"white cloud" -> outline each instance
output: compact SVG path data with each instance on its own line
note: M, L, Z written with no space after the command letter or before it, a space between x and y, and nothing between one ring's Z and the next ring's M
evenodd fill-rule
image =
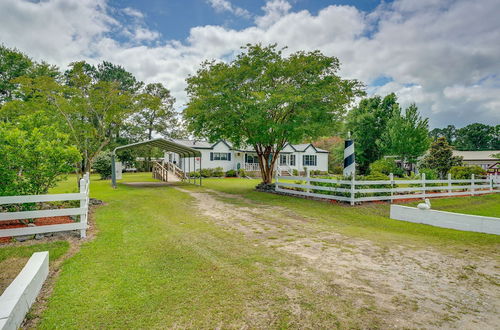
M130 7L125 7L127 8L123 8L122 11L123 13L129 16L142 19L143 17L144 19L144 14L138 10L135 9Z
M208 3L218 12L229 12L237 16L248 18L251 16L250 12L242 8L233 5L230 1L226 0L207 0Z
M105 0L50 0L38 3L15 0L1 0L0 5L0 38L7 46L16 47L38 59L45 59L64 67L71 61L85 59L94 62L108 60L124 66L142 80L148 82L159 81L164 83L178 100L177 107L186 103L185 78L196 71L202 60L229 58L247 43L277 43L281 46L288 46L287 52L319 49L325 54L338 57L342 64L341 74L345 77L356 78L369 83L382 76L393 79L382 86L369 86L368 92L382 94L396 92L404 106L416 102L423 114L430 117L432 126L442 126L451 123L459 126L477 121L493 124L500 123L500 30L498 22L500 2L496 0L471 1L465 0L425 0L420 1L398 0L392 3L384 3L371 13L364 13L351 6L327 6L314 15L307 11L294 12L288 2L281 0L269 1L263 8L265 14L256 18L254 26L239 30L218 26L194 26L185 42L177 41L160 42L160 34L147 28L140 15L128 13L134 18L134 24L125 26L113 18ZM109 33L117 31L128 36L129 42L121 43L111 38ZM235 10L234 6L226 1L211 1L225 11Z
M265 6L262 7L263 12L264 10L265 15L256 17L255 21L257 25L262 28L266 28L270 26L276 22L281 18L289 13L291 7L290 3L284 0L272 0L267 2Z

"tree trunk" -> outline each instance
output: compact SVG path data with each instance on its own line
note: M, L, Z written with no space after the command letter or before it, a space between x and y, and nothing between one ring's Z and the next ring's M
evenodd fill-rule
M273 159L270 161L271 152L266 152L264 153L258 153L261 175L263 183L267 184L271 184L272 183L273 175L273 170L276 159L275 155L273 155Z

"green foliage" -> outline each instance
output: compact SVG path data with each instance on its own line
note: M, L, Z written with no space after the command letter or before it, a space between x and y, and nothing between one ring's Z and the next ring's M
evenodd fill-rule
M437 170L436 169L426 168L422 168L418 170L420 174L425 174L426 181L427 180L434 180L439 179L439 174Z
M213 169L212 174L213 177L224 177L224 172L222 167L217 167Z
M201 176L205 178L214 177L224 177L225 174L222 167L218 167L214 168L205 168L201 169L200 174Z
M428 134L428 118L423 118L419 115L417 106L412 103L405 111L404 115L400 113L399 109L394 111L393 115L387 124L387 128L380 144L383 149L387 153L401 157L405 161L412 164L416 163L418 157L424 154L429 147L430 141Z
M311 143L316 147L329 151L328 158L328 170L333 171L339 168L343 168L343 164L344 156L343 158L344 148L344 140L337 136L333 136L329 137L323 137Z
M193 171L189 173L189 176L192 178L200 178L201 175L199 171Z
M225 177L237 177L237 172L234 170L228 170L227 172L226 170Z
M80 157L77 149L70 145L68 136L60 131L57 126L50 124L47 118L38 113L30 116L21 116L13 123L0 123L0 183L0 195L11 195L44 194L61 179L61 175L73 171L75 164L79 161Z
M16 87L14 82L12 80L21 76L27 75L34 64L30 58L24 54L14 49L10 49L0 44L0 105L8 101L12 100L14 91Z
M247 45L241 53L231 63L215 62L205 62L195 75L187 78L189 102L184 114L189 130L198 136L204 137L211 141L225 139L237 146L252 145L258 153L263 182L270 183L275 162L287 142L296 143L306 140L312 140L320 136L329 135L343 118L347 108L353 101L355 97L362 94L361 85L358 81L341 79L337 74L340 66L337 58L325 56L318 51L294 53L285 58L276 46Z
M246 170L244 168L240 168L238 171L238 177L246 177L247 175Z
M464 127L458 130L456 139L455 146L458 150L495 150L500 148L500 124L495 127L479 123L475 123Z
M131 136L136 140L147 140L152 139L154 135L160 134L166 137L179 137L178 130L180 125L176 117L176 113L173 107L176 99L171 95L169 90L160 83L152 83L145 86L137 98L139 111L132 116L132 120L128 128Z
M93 169L99 174L101 179L108 179L111 177L112 171L112 160L111 153L109 152L102 152L97 155L97 156L94 162Z
M392 173L396 176L400 177L404 174L402 169L398 167L394 160L389 158L382 158L370 164L370 174L375 173L381 173L387 175L391 174Z
M453 179L470 179L472 174L473 174L477 177L478 176L482 176L486 175L486 171L480 167L478 166L454 166L450 169L450 173Z
M426 168L435 170L438 174L441 179L445 178L452 166L458 166L462 165L462 157L453 156L453 150L444 137L440 137L432 143L430 149L428 153L424 158L420 165L421 169Z
M449 125L446 127L441 129L439 128L435 128L429 132L429 136L434 140L436 140L441 137L445 138L447 142L451 145L454 145L455 140L457 136L457 130L455 126L453 125Z
M355 142L355 156L358 169L363 174L367 172L371 163L381 158L384 154L381 144L385 130L386 131L388 122L395 113L399 113L400 109L396 95L393 93L382 98L378 96L363 99L356 108L350 111L346 125L346 129L350 131ZM343 166L343 162L338 165ZM343 154L341 154L343 160Z

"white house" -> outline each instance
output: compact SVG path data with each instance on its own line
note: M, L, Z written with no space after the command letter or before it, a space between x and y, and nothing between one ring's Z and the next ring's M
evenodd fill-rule
M165 153L165 161L175 162L180 167L186 171L190 171L199 170L200 164L202 168L213 168L220 167L225 171L243 168L247 171L259 171L259 164L257 154L253 148L234 148L229 142L222 140L215 143L210 143L206 141L182 140L173 139L174 142L199 150L202 153L202 157L190 158L183 158L174 153ZM312 144L297 144L295 145L287 144L280 154L280 158L277 164L280 170L292 174L294 169L303 173L306 168L310 170L317 170L324 172L328 172L328 151L314 147Z

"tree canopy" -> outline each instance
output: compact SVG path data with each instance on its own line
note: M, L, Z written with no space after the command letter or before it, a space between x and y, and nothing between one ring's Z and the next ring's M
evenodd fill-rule
M398 156L404 161L411 164L415 164L418 158L426 152L430 144L428 125L428 118L422 118L419 114L417 106L414 103L405 110L404 114L398 109L394 111L393 115L387 124L387 128L384 133L380 144L387 154Z
M382 98L381 96L375 96L361 100L358 106L352 109L349 114L347 121L346 130L350 131L355 142L355 153L357 166L361 173L366 173L371 163L379 159L384 155L384 151L381 146L381 143L389 121L394 114L398 112L400 108L396 95L393 93Z
M462 166L462 157L453 156L453 152L452 148L444 137L440 137L432 143L428 153L424 158L420 166L423 168L435 169L442 180L447 174L453 166Z
M359 81L343 79L338 76L339 62L337 58L325 56L319 51L293 53L287 57L283 57L283 50L278 49L276 45L264 46L258 44L245 46L242 53L229 63L217 62L204 62L196 74L187 78L189 101L183 115L190 131L196 135L211 140L225 139L237 146L250 145L254 147L259 159L262 177L265 183L271 182L274 164L280 152L288 142L297 143L307 139L311 140L329 133L345 116L348 107L356 96L363 95Z

